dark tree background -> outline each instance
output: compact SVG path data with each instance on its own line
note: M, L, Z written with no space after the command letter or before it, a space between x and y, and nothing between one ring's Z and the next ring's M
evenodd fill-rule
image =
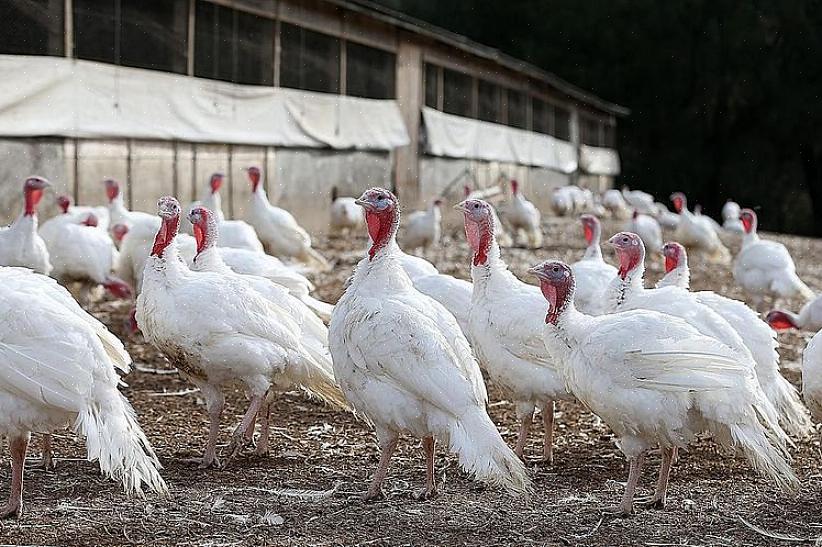
M675 189L687 192L690 204L701 203L707 212L717 217L726 198L760 209L760 225L766 229L822 236L822 107L822 0L666 0L508 0L504 2L455 0L381 0L382 4L466 36L541 67L581 87L633 110L628 118L620 120L618 142L624 170L618 183L646 190L663 200Z

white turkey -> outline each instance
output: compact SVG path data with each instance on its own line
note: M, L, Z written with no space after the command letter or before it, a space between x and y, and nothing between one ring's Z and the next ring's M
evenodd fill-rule
M79 282L86 303L90 302L93 289L102 285L114 298L130 298L132 294L130 285L112 274L119 260L119 253L110 237L103 231L97 228L97 221L93 213L88 213L87 218L80 223L67 222L50 229L49 222L45 223L39 232L47 246L52 267L51 276L67 287Z
M630 471L622 500L615 510L619 516L633 513L633 499L647 452L659 445L662 453L662 463L655 493L648 504L657 507L665 507L669 475L677 450L690 444L698 433L707 430L723 446L741 451L756 470L784 488L795 489L799 483L788 462L789 456L782 445L789 440L776 423L767 419L766 400L751 369L729 348L711 337L705 336L679 318L649 310L635 310L592 317L577 311L574 305L574 277L570 268L562 262L546 262L530 270L539 278L542 292L549 304L544 333L544 343L562 369L570 390L612 429L618 439L618 446L629 461Z
M506 219L508 223L514 231L513 236L515 240L519 238L520 233L524 233L527 246L534 248L538 248L542 246L543 235L541 225L541 215L536 206L524 197L520 191L518 181L511 179L511 184L512 196L510 205L507 212Z
M222 212L220 190L225 178L224 174L218 171L210 176L206 196L200 201L203 206L214 212L218 220L220 235L220 247L243 249L264 254L264 248L253 227L245 221L239 220L227 220Z
M326 271L330 266L325 258L312 248L309 234L302 228L288 211L270 204L261 179L261 170L253 165L246 170L252 187L252 204L249 220L266 249L268 253L281 258L294 258L306 264Z
M243 275L264 278L287 290L290 294L308 307L323 321L329 321L333 309L332 305L318 300L310 296L309 291L314 288L308 279L283 264L275 257L242 249L217 247L221 233L214 214L207 208L199 206L193 208L189 213L189 219L192 225L196 244L196 256L189 262L193 271L203 271L232 272Z
M568 216L574 214L576 211L574 196L568 190L570 186L553 188L551 199L551 207L554 213L558 216Z
M556 364L548 353L542 340L541 312L544 307L538 288L522 282L511 273L502 259L494 237L493 217L490 205L481 200L469 199L461 203L465 233L472 252L471 273L473 281L473 291L469 320L470 340L481 364L496 385L502 388L515 404L517 416L520 421L519 435L514 452L522 458L536 407L541 411L545 433L542 453L544 461L553 464L554 401L571 398Z
M802 355L802 386L803 396L806 403L817 421L822 421L822 331L820 331L809 341Z
M743 224L740 219L741 208L737 203L731 200L727 200L722 209L723 225L724 229L730 232L742 234L745 232Z
M627 188L622 188L622 194L629 208L644 214L653 215L656 211L655 201L653 196L646 192L639 190L630 190Z
M287 306L278 306L255 290L254 285L236 274L191 271L179 257L176 243L181 211L179 203L173 197L164 197L157 201L161 223L145 268L142 291L137 300L136 320L147 341L156 346L182 374L200 389L205 399L210 420L209 436L201 467L217 466L216 445L224 400L221 387L236 382L242 384L251 401L242 421L233 434L229 457L236 455L243 443L245 432L251 428L259 412L265 408L268 393L298 387L325 400L343 406L344 402L326 362L327 356L305 337L298 320Z
M805 303L798 314L785 310L773 310L769 312L766 319L771 327L779 331L791 328L816 332L822 329L822 294Z
M796 436L803 437L810 433L812 426L807 410L802 404L795 388L780 374L779 363L778 345L775 332L760 318L758 314L743 303L709 291L692 292L699 303L709 307L723 318L736 330L743 342L750 351L755 363L756 374L765 395L777 410L783 429ZM690 277L686 249L677 242L668 242L663 249L666 275L657 283L656 287L675 286L688 290Z
M68 292L51 279L22 268L0 267L0 310L25 310L6 315L0 323L0 434L8 437L11 460L11 485L8 503L0 508L0 518L19 516L22 512L23 470L31 432L50 432L70 425L75 433L85 437L87 459L99 461L102 474L122 482L125 492L142 494L144 489L166 494L166 486L158 471L160 465L136 418L134 410L118 389L120 382L117 370L127 374L131 360L120 341L101 323L81 309Z
M110 226L109 217L109 212L107 208L102 206L90 207L92 206L80 206L72 204L71 198L68 195L62 194L56 197L56 202L63 216L68 215L73 218L79 223L84 221L91 213L97 218L97 227L103 231L108 232Z
M453 316L437 302L416 290L397 260L395 239L400 220L399 202L393 194L381 188L373 188L364 192L357 202L365 209L371 244L366 256L358 265L333 313L329 333L335 375L354 410L365 416L375 427L381 450L379 466L365 496L367 500L378 497L400 434L408 433L423 440L426 464L426 484L418 497L427 498L435 494L434 465L434 441L440 441L457 454L462 467L478 479L503 486L514 494L530 491L530 484L521 461L506 445L486 411L487 395L481 373L466 339Z
M501 222L495 207L490 204L494 219L495 238L499 246L504 247L509 247L513 245L513 240ZM490 189L479 191L473 191L469 185L463 185L463 199L486 199L491 192L496 192L490 195L501 195L501 191L498 185Z
M670 196L675 209L680 216L680 220L674 235L674 239L682 244L687 248L703 253L711 263L730 264L730 253L719 238L712 224L704 216L696 216L688 210L686 196L680 192L676 192Z
M761 308L766 298L799 298L810 300L815 296L812 290L798 277L793 259L784 245L775 241L760 239L757 233L757 214L750 209L743 209L740 215L745 231L741 248L734 261L733 274L735 280L753 302L757 309Z
M660 202L655 202L656 210L654 215L661 227L673 230L677 229L680 219L680 215L677 214L670 211L666 205Z
M583 234L588 245L582 259L571 265L576 279L576 302L580 311L592 315L598 315L604 311L605 305L605 291L611 282L617 274L617 269L604 261L600 245L601 231L601 223L596 216L586 214L579 217L583 228Z
M115 275L131 286L135 294L139 294L142 289L142 284L146 261L151 253L158 227L153 227L145 223L136 223L130 226L124 224L114 225L121 235L120 253L115 270ZM177 250L180 257L189 265L196 254L196 244L195 239L187 234L179 233L176 239Z
M160 222L156 216L140 211L130 211L125 206L119 183L116 179L108 179L104 180L104 184L107 197L109 201L108 208L110 222L112 226L119 223L125 224L131 228L140 227L155 231L160 227Z
M635 210L630 221L627 222L624 228L627 231L637 234L642 240L646 247L656 251L661 250L663 244L661 227L655 218L649 215L643 214Z
M624 198L621 191L614 189L607 189L602 195L602 206L610 213L613 218L625 220L631 217L632 212Z
M431 247L439 246L441 234L441 211L442 199L433 199L426 211L415 211L409 214L406 221L403 236L403 243L404 247L410 250L415 249L427 249Z
M330 227L333 233L339 234L359 229L363 226L365 221L362 209L356 203L356 199L352 197L339 196L337 187L333 186L331 195L330 220Z
M23 189L24 204L22 213L10 226L0 228L0 266L17 266L31 269L45 275L49 275L52 269L46 245L38 232L38 225L37 208L45 189L49 186L49 182L41 177L30 177L24 182Z
M696 295L676 286L668 286L656 289L648 289L644 288L645 250L642 240L635 234L622 232L613 236L609 241L616 251L619 262L618 274L612 282L608 290L608 311L615 312L639 309L652 310L685 320L689 324L702 334L714 338L735 352L738 361L750 367L752 373L756 374L756 364L751 351L737 332L722 316L707 306L699 302ZM769 410L769 419L778 422L778 412L768 399L763 407Z

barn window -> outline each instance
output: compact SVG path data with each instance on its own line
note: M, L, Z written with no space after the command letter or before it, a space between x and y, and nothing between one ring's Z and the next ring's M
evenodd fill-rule
M472 78L466 74L451 70L443 69L443 110L447 113L468 117L473 114L473 101Z
M273 81L273 52L274 22L269 19L206 2L199 1L195 16L195 55L194 72L196 76L254 85L271 85Z
M557 106L555 109L555 115L554 136L565 141L570 141L570 112L565 108Z
M340 41L334 37L286 23L281 23L281 59L280 86L321 92L338 93L340 86Z
M378 99L391 99L395 97L396 56L392 53L379 49L351 42L347 42L346 47L346 95Z
M600 121L592 116L582 115L580 118L580 143L592 146L599 146L603 144L602 125Z
M523 129L527 129L527 120L526 97L523 92L510 89L508 89L507 96L507 101L508 125Z
M119 23L119 7L116 1L108 0L75 0L73 4L75 54L78 58L113 63L119 63L119 48L117 43L120 34Z
M550 135L554 133L554 107L549 103L537 98L532 98L532 131Z
M603 145L607 147L612 148L616 147L616 126L612 121L604 126L604 140Z
M432 108L441 108L439 104L439 84L440 68L437 66L426 62L425 67L425 105Z
M478 82L478 119L490 122L500 123L502 119L501 98L501 87L495 84L481 79Z
M44 55L64 55L64 31L63 26L64 0L7 0L0 3L0 53L9 54Z

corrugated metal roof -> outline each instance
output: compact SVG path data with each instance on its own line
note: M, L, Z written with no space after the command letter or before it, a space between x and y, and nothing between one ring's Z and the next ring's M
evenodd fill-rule
M346 10L363 14L386 23L465 51L475 56L489 60L509 69L516 71L543 82L571 98L600 110L620 116L626 116L631 112L628 108L605 100L568 82L557 76L536 66L508 55L497 49L480 44L464 36L444 29L368 0L324 0Z

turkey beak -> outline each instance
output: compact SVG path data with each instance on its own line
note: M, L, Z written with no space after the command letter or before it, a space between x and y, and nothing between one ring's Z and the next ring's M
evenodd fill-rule
M465 212L465 201L463 201L453 206L453 209Z
M355 199L355 203L360 206L364 208L367 211L373 211L375 208L373 204L369 201L366 199L362 197Z
M546 279L543 269L542 265L541 264L532 267L528 269L528 272L533 275L539 279L543 280Z

